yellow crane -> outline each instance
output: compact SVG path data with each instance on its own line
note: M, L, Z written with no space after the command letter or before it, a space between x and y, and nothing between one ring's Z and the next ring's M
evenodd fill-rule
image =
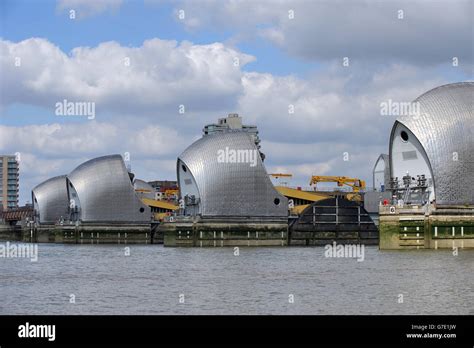
M314 185L315 189L316 189L318 182L333 182L337 183L337 186L342 186L346 185L352 188L353 192L358 192L362 189L363 190L366 186L365 181L357 178L353 178L342 176L311 176L310 186Z
M288 173L284 174L286 173L272 173L267 175L277 178L276 179L283 177L292 177L293 175Z
M166 189L164 193L165 197L168 198L172 198L172 196L178 197L179 193L179 189Z
M275 178L279 186L288 186L288 181L284 181L281 179L286 178L291 178L293 175L289 173L270 173L272 174L267 174L271 177Z

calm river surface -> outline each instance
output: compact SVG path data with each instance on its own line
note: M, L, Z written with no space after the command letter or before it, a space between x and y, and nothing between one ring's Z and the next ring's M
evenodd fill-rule
M474 250L460 250L457 257L450 251L431 250L407 251L379 251L377 247L366 247L364 262L344 258L326 258L322 247L281 247L240 248L240 256L234 256L234 248L165 248L160 245L129 245L131 255L125 256L124 245L70 245L38 244L38 262L17 258L0 258L0 314L474 314Z

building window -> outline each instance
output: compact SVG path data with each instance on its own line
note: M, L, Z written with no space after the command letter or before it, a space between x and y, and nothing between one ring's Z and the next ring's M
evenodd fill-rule
M407 132L405 131L401 131L400 135L403 141L406 142L408 141L409 137Z

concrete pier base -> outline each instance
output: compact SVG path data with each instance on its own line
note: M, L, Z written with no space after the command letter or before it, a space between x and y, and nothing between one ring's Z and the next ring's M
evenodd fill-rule
M458 248L467 249L474 248L474 207L454 207L447 209L439 209L426 211L419 207L406 208L388 207L380 207L380 242L379 246L381 250L414 249L449 249Z
M194 221L184 221L168 222L162 223L159 227L159 231L164 235L164 246L169 247L215 247L238 246L286 246L288 243L288 225L286 221L244 222L246 221L221 221L198 220Z
M7 241L21 241L22 239L22 230L21 226L13 226L2 224L0 224L0 240Z
M122 224L118 225L106 224L88 224L79 226L69 225L43 225L34 228L25 226L19 229L10 229L9 233L4 232L0 235L0 239L25 242L40 243L90 244L150 244L155 242L154 237L149 224Z

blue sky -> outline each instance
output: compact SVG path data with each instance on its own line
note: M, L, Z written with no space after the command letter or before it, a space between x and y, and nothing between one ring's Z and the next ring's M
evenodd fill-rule
M308 1L199 1L43 0L15 1L7 0L0 3L1 72L0 129L0 153L22 153L21 202L27 202L32 187L51 176L67 173L84 160L104 154L131 152L134 173L145 180L174 179L175 158L199 135L203 125L232 112L241 113L245 122L258 125L263 140L262 149L267 155L266 165L269 172L290 172L294 174L293 185L306 186L311 174L356 176L369 180L372 166L379 154L388 150L388 137L394 118L380 117L379 104L386 100L411 101L424 92L441 84L472 79L473 55L473 2L467 0L430 2L422 1L358 1L346 2ZM96 102L97 113L96 119L59 117L54 114L54 104L64 99ZM186 105L186 113L180 116L176 110L180 104ZM132 63L129 69L123 67L122 60L129 57ZM77 19L69 19L69 9L76 10ZM341 160L344 152L352 154L349 162ZM350 66L344 67L341 63L344 57L350 58ZM293 105L296 113L288 114L288 105ZM20 68L13 64L19 56L22 62ZM180 9L186 14L185 19L178 19ZM460 60L457 66L452 65L453 56ZM240 65L232 65L237 57ZM401 9L404 17L398 18Z

